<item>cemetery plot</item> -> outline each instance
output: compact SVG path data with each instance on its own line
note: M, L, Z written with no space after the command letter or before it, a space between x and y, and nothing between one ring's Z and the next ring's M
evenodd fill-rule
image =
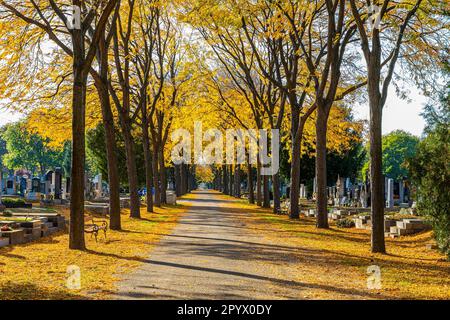
M408 218L396 219L385 216L385 223L384 227L385 235L394 238L400 236L413 234L429 229L428 225L425 224L424 220L417 218ZM369 214L364 216L359 216L352 219L355 223L355 227L358 229L363 229L370 230L372 225L371 220Z
M13 245L26 243L40 239L41 237L45 237L54 233L65 229L66 222L64 217L55 212L40 213L34 212L24 212L23 210L20 212L6 212L7 216L0 216L0 247L9 245Z

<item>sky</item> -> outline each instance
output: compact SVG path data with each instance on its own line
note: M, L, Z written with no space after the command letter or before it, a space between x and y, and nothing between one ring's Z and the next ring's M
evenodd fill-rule
M382 125L383 134L386 134L392 131L400 129L411 133L417 136L421 136L425 124L424 120L420 115L424 106L427 102L427 98L420 94L419 89L411 90L409 97L410 101L402 100L396 96L394 88L390 88L383 114L383 127ZM354 114L356 119L369 120L369 109L368 104L354 105ZM10 122L16 121L21 118L20 114L8 112L0 109L0 126Z
M386 134L399 129L406 131L417 136L421 135L425 126L425 122L423 118L420 114L429 99L422 95L418 89L412 88L408 97L410 101L403 100L398 97L395 92L395 89L391 86L388 92L388 96L383 111L382 133ZM354 115L356 119L360 119L369 120L369 108L368 104L363 104L354 106Z
M2 126L7 123L16 121L20 119L21 117L21 115L17 113L13 113L0 109L0 126Z

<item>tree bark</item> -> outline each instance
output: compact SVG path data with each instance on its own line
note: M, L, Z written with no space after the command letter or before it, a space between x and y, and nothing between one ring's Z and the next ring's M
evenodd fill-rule
M281 209L280 190L280 184L279 173L275 173L277 174L272 175L273 196L274 205L273 210L274 213L279 213Z
M161 205L161 195L160 182L159 180L160 176L158 167L159 161L158 150L158 146L155 142L155 140L153 140L153 157L152 161L153 179L154 197L155 197L154 201L154 205L158 207L162 206Z
M326 146L327 124L327 120L328 116L326 106L319 105L317 109L316 130L316 170L317 192L316 197L317 219L317 228L328 228L327 195L326 189L327 185L326 168Z
M196 188L195 177L195 166L193 163L192 165L188 167L187 173L188 177L187 176L188 184L188 192L190 192Z
M229 179L228 177L229 183L229 195L232 196L234 195L233 180L233 165L229 165L228 173L229 175Z
M85 174L84 170L85 164L85 106L87 75L82 73L84 58L84 40L81 30L74 30L73 35L73 69L74 75L72 105L72 146L71 185L70 218L69 249L85 250L84 227L84 204Z
M180 165L180 194L183 195L185 194L185 186L186 182L185 180L184 163L183 163L181 164Z
M264 175L263 178L263 207L266 208L270 208L270 196L269 181L269 177L268 175Z
M384 181L382 171L382 108L380 103L379 82L377 81L369 81L368 85L370 113L370 155L371 159L370 163L371 201L371 209L372 227L371 242L372 252L377 253L385 253L384 224L384 192L383 194ZM372 76L369 73L369 78Z
M175 179L175 189L177 197L181 196L182 195L181 190L181 170L180 165L174 165L175 169L174 171Z
M300 174L300 159L301 137L297 137L297 129L299 125L299 109L296 103L296 97L290 97L291 113L292 113L291 120L291 138L292 142L291 151L291 163L290 174L291 178L290 195L290 208L289 217L292 219L298 219L300 215L299 200Z
M135 148L135 144L132 137L131 128L123 131L124 138L126 154L127 170L129 187L130 195L130 217L136 218L140 218L140 201L138 193L138 179L136 163Z
M249 156L248 154L247 161L247 180L249 196L249 202L250 204L254 204L255 202L254 190L253 185L253 179L252 166L250 162Z
M257 175L256 194L256 201L258 206L262 206L262 199L261 180L261 164L259 159L259 155L258 153L257 166Z
M225 163L223 166L222 164L223 170L223 193L228 195L229 194L228 183L228 179L227 166Z
M241 196L241 192L240 183L241 185L240 178L240 166L241 165L237 164L235 166L234 184L235 192L235 196L236 198L240 198Z
M115 135L114 120L110 100L108 88L108 56L106 40L104 38L100 40L98 56L99 64L99 72L100 80L95 82L99 96L102 112L103 122L105 133L105 138L107 162L109 189L110 188L109 200L110 210L110 230L121 230L120 186L117 159L117 149Z
M164 157L163 146L161 146L158 157L159 163L160 183L161 183L160 190L161 204L166 204L167 202L166 197L167 183L167 179L165 165L165 161Z
M145 165L146 185L147 193L146 191L147 212L153 212L153 197L152 192L153 176L153 172L151 155L150 146L150 140L148 130L149 129L147 121L144 118L142 127L143 131L142 135L144 156ZM147 117L142 117L145 118Z

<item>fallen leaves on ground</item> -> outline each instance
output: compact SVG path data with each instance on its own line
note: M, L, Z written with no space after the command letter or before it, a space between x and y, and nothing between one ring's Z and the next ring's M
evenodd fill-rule
M86 233L86 251L69 250L68 246L69 238L67 231L26 244L6 247L0 249L0 300L9 299L99 299L104 298L115 290L115 283L121 273L129 272L141 264L148 256L150 249L164 235L170 232L180 215L185 211L185 207L179 205L160 208L155 208L155 213L147 213L145 208L141 208L141 219L134 219L129 217L129 210L122 210L122 231L108 230L106 240L100 231L97 242ZM68 276L66 268L71 265L79 266L81 273L81 290L68 289L66 285Z
M302 218L298 220L291 220L285 215L278 215L271 213L270 209L265 209L249 204L244 200L236 199L228 204L236 210L247 212L243 219L247 227L267 238L275 245L297 247L296 261L294 261L298 282L307 284L308 288L314 289L305 290L299 298L324 299L450 299L450 262L446 261L444 256L437 251L427 249L426 244L432 242L432 231L424 232L414 235L401 237L397 239L386 238L387 254L371 254L370 249L370 232L366 230L358 230L354 228L346 229L337 228L333 222L328 230L315 228L315 218ZM366 270L372 265L379 266L381 271L381 289L368 289L367 283L369 275ZM235 199L228 196L223 195L223 199Z

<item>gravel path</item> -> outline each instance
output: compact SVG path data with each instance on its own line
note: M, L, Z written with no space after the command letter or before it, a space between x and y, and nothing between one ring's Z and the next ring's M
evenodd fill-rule
M171 235L165 236L157 246L143 265L132 273L125 275L118 285L118 293L111 298L118 299L298 299L302 297L301 293L303 284L293 281L295 269L290 261L295 261L295 247L272 245L262 237L246 228L244 214L226 207L230 200L224 200L216 193L208 191L197 191L195 200L186 200L190 206L189 210L180 220Z

